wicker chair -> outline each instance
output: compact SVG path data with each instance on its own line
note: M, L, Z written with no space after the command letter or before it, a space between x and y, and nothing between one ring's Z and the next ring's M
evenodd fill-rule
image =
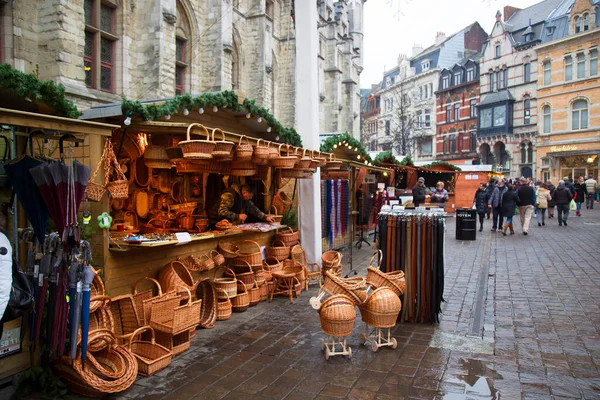
M313 263L308 262L305 251L300 245L296 245L292 247L290 254L290 258L299 264L303 265L305 269L306 279L306 290L308 290L308 285L311 280L319 284L320 288L322 285L322 278L321 265L315 262Z

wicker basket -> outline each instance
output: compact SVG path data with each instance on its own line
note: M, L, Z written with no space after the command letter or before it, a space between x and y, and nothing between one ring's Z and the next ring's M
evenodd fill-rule
M270 211L274 211L275 213L273 214L267 214L266 216L271 218L273 219L273 223L280 223L283 217L283 215L276 214L278 212L276 207L272 205L270 209Z
M206 278L198 281L195 290L195 297L201 300L200 319L199 326L206 329L213 328L217 317L217 293L213 282Z
M284 243L284 245L290 248L299 243L299 230L294 231L292 228L288 227L281 231L277 230L276 235L275 234L276 239Z
M193 123L188 126L185 141L180 141L177 146L181 148L184 159L197 159L202 160L211 159L213 156L212 152L215 147L214 141L212 140L208 131L204 126L198 123ZM206 140L191 140L191 132L193 127L198 127L206 137Z
M243 134L240 138L235 150L236 156L237 161L251 161L254 151L253 146L249 143L248 138ZM244 138L246 138L246 143L242 143Z
M187 330L183 332L175 335L167 334L156 330L156 342L163 346L171 351L173 356L180 354L186 351L190 348L190 332L191 331Z
M225 259L224 255L215 250L211 250L209 253L209 255L212 259L215 265L215 266L219 266L224 265L226 260Z
M311 171L307 169L301 170L303 169L286 169L281 171L281 177L284 178L289 179L293 178L298 179L310 179L313 175L313 171Z
M255 283L259 286L264 285L266 282L266 274L261 264L260 266L252 267L252 268L254 275L254 279Z
M230 318L232 314L232 305L231 301L225 292L221 289L217 289L218 296L217 311L217 321L224 321Z
M290 254L290 247L287 247L283 241L279 240L274 240L271 247L265 247L266 257L272 257L280 261L282 261L289 258Z
M237 176L241 176L246 177L255 175L257 171L256 166L250 161L235 161L231 163L231 168L230 175Z
M272 273L277 272L281 272L283 269L283 267L278 259L274 257L267 257L263 262L263 269L265 272L265 278L268 282L272 280Z
M333 268L341 264L341 260L343 256L340 252L332 250L330 250L323 253L321 258L323 267L332 268Z
M301 157L298 153L301 149L297 147L296 152L296 153L299 157L294 166L295 169L304 170L302 171L308 170L311 164L311 158L306 155L306 149L303 149Z
M329 154L329 159L326 164L324 168L325 169L330 171L333 170L340 170L342 166L342 161L336 160L336 159L333 153Z
M144 154L144 161L145 165L149 168L158 169L169 169L172 167L172 163L170 160L165 147L149 144L146 148Z
M297 155L293 155L289 153L289 145L287 145L288 152L287 155L281 155L281 149L284 144L279 144L279 156L271 160L271 165L276 168L287 169L295 168L294 166L299 157Z
M230 141L225 141L225 137L224 133L221 129L215 128L212 132L212 140L215 141L215 147L212 154L214 158L219 160L226 161L231 161L233 158L232 153L235 143ZM221 140L216 142L215 137L217 133L221 133Z
M247 310L250 304L250 299L247 288L242 284L240 287L244 289L243 293L238 293L235 297L231 299L232 307L232 312L243 312Z
M350 298L355 305L360 305L367 299L366 282L365 278L359 277L342 279L328 271L325 276L323 290L330 294L330 295L341 294L345 295Z
M156 330L168 334L175 335L189 330L197 326L200 321L201 300L192 301L191 291L185 287L180 287L188 294L187 301L182 305L178 305L182 299L179 295L159 300L153 302L150 320L150 326Z
M337 337L345 337L351 335L356 318L355 306L352 300L345 295L341 294L337 294L330 297L324 301L318 311L322 328L326 334Z
M105 144L102 155L96 167L90 177L88 183L86 187L86 194L87 198L91 201L99 202L107 191L106 186L108 182L108 176L109 175L105 174L103 183L102 185L95 183L95 179L100 171L100 169L107 161L108 149L110 145L110 139L106 139Z
M281 191L274 195L272 202L272 206L274 206L277 210L277 214L283 215L289 208L292 204L293 202L288 197L285 192Z
M105 186L112 198L119 199L127 199L129 196L129 182L122 170L112 147L109 141L109 146L105 166L105 176L111 176L113 171L114 172L116 179L112 181L109 180Z
M226 271L230 271L234 278L224 277L220 278L216 278L216 270L215 268L213 278L213 283L217 289L220 289L225 292L228 298L234 298L237 294L237 280L235 274L232 270L228 269ZM217 290L218 294L216 295L221 299L221 291Z
M208 254L204 254L199 257L194 257L196 256L191 255L187 258L186 267L191 271L198 272L211 270L216 266L212 258Z
M259 286L258 286L255 281L254 286L248 289L249 301L249 306L252 307L257 305L260 301L260 290Z
M175 166L177 174L205 173L222 173L224 170L224 164L216 160L208 159L210 160L201 160L183 159L175 161Z
M118 341L119 344L125 344L131 337L135 330L139 328L140 324L132 295L124 295L111 298L109 309L114 323L113 332Z
M259 287L259 299L261 302L267 300L270 292L269 289L269 285L265 282L266 283L260 286Z
M395 292L399 297L405 292L406 288L406 283L403 271L396 271L389 273L382 273L379 269L369 266L368 269L367 279L367 283L374 288L387 287Z
M159 298L163 295L160 283L156 280L152 278L148 277L144 277L135 282L134 287L134 291L133 298L140 325L145 325L149 324L149 320L151 309L151 303L152 299ZM138 292L138 285L146 280L153 283L157 289L157 293L158 294L154 295L152 288L144 291Z
M251 266L247 262L243 260L236 259L233 261L239 263L231 267L237 269L234 271L228 268L226 272L226 275L231 277L244 284L248 287L253 287L255 280L255 276ZM239 272L243 270L245 272ZM238 291L239 293L239 286Z
M260 245L256 242L251 240L243 240L237 244L240 250L238 255L233 261L233 265L244 265L244 263L248 263L251 267L252 266L262 265L262 254Z
M386 287L383 287L376 289L371 293L363 304L359 305L359 309L363 320L368 325L379 328L390 328L395 326L398 315L401 309L401 301L394 291Z
M279 149L276 147L271 147L271 142L267 142L267 145L269 149L269 154L268 158L270 162L271 161L278 158L280 154Z
M104 284L100 275L101 273L101 269L95 270L91 267L94 272L94 277L90 286L90 298L93 298L97 296L103 296L105 293L105 289ZM97 301L90 301L90 311L93 311L100 306L104 305L104 301L101 300Z
M125 134L125 136L123 139L123 131L119 129L115 133L112 138L112 142L114 142L110 144L118 150L121 146L120 154L118 154L119 158L128 158L131 160L136 160L144 154L144 149L142 146L142 142L145 142L145 134L141 133L138 134L129 132Z
M183 286L189 290L194 290L194 281L192 276L187 268L182 262L175 260L163 267L159 272L158 278L162 291L166 293L175 289L179 286Z
M259 165L269 165L269 156L270 152L268 146L260 146L260 142L264 140L259 138L256 145L253 150L253 154L251 159L254 164Z
M226 258L234 258L238 257L240 251L239 247L229 242L219 241L217 247L219 252Z
M149 326L139 328L135 331L129 340L128 349L136 357L138 364L138 374L144 376L149 376L165 368L170 364L172 357L172 352L167 348L156 343L155 331ZM135 337L145 331L150 331L151 335L151 341L133 340Z

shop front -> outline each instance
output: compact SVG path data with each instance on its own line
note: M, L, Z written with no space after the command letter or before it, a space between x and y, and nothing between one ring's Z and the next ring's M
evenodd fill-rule
M575 180L582 176L586 178L590 174L594 175L594 179L598 179L600 162L600 143L584 143L580 144L555 146L542 146L538 145L538 152L540 152L541 166L541 174L540 178L545 181L550 180L555 182L566 177L572 180Z

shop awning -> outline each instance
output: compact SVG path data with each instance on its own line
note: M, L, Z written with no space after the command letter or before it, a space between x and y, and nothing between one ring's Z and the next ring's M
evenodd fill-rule
M596 155L600 156L600 150L595 150L591 149L593 150L584 150L566 151L550 152L545 155L548 157L558 158L561 157L577 156L584 155Z

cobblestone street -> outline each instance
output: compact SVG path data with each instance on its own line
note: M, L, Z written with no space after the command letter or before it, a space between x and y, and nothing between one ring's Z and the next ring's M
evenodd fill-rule
M439 325L400 324L392 331L399 344L397 349L384 348L375 353L368 347L359 345L359 335L364 329L359 313L353 334L348 338L353 351L351 359L336 357L326 361L321 349L322 333L317 312L307 303L316 292L316 286L305 292L291 305L285 297L263 303L216 325L213 330L198 330L189 351L174 359L170 367L149 378L141 378L118 398L171 399L327 399L338 398L361 399L531 399L600 398L600 209L583 211L583 217L570 217L568 227L559 227L556 219L547 220L542 228L533 223L528 236L522 235L520 224L515 217L516 235L504 237L499 233L490 233L491 221L487 220L476 241L455 241L455 219L448 219L446 239L446 279L444 311ZM372 249L365 247L352 253L354 268L364 275ZM350 254L345 252L346 269Z

